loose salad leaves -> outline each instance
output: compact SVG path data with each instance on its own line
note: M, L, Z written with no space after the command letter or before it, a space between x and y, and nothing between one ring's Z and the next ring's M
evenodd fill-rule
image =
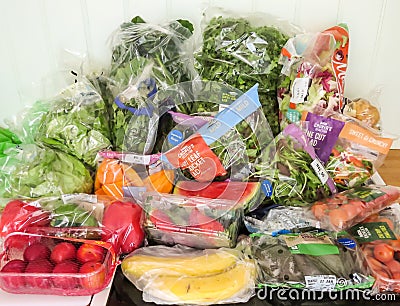
M276 28L266 26L258 27L254 27L245 19L226 18L222 17L213 17L203 32L203 46L201 51L196 57L198 64L198 68L203 79L208 80L224 82L244 92L256 83L259 83L259 94L264 113L275 136L279 131L278 109L277 94L277 81L279 77L282 66L278 63L281 50L289 37Z

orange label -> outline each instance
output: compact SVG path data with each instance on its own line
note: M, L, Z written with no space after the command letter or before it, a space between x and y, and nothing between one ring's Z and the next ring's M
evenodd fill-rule
M393 141L392 139L388 138L381 137L376 135L370 131L354 123L348 122L343 128L339 136L340 137L364 146L379 152L383 154L388 154Z

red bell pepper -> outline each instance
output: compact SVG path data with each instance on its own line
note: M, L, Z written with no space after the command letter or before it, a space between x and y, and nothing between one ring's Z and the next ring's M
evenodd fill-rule
M39 227L44 226L48 226L50 223L50 213L32 205L19 200L11 200L5 207L1 215L0 222L0 227L1 231L0 236L5 236L11 232L22 231L31 226L35 226Z
M135 203L129 202L115 201L105 208L102 223L104 227L102 238L103 241L107 241L112 243L117 254L126 254L131 252L137 248L140 247L144 239L144 231L142 226L143 216L143 211L141 207Z

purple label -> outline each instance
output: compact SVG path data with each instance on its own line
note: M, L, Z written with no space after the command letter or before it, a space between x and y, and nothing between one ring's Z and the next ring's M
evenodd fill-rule
M311 145L313 146L317 155L322 162L325 163L327 162L334 146L336 143L340 133L343 128L345 123L341 121L331 118L318 115L312 113L308 113L305 120L308 122L307 133L306 133Z

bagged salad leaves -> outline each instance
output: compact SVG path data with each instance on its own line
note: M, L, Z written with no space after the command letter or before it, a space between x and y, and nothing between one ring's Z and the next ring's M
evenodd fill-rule
M231 303L246 303L255 293L255 284L256 266L254 260L244 257L240 251L226 248L199 250L178 245L173 247L169 247L157 245L142 248L135 251L123 260L121 265L123 274L137 288L143 292L143 301L160 304L184 305L188 304L205 305L211 305Z
M112 37L112 47L111 70L106 75L92 76L91 80L101 92L108 106L111 123L113 150L120 151L131 151L140 154L149 154L152 148L151 141L154 137L150 128L157 128L157 122L149 122L153 114L153 110L149 109L144 113L136 113L128 108L141 109L148 107L144 101L160 88L164 88L180 82L191 80L194 74L190 59L185 50L185 45L191 36L193 28L189 22L181 20L173 21L163 25L152 24L144 22L140 17L134 17L132 21L123 23ZM120 100L123 104L114 102L121 93ZM147 139L148 145L143 147ZM157 105L151 106L157 109Z
M379 131L367 127L361 122L357 120L339 113L316 108L314 113L308 112L304 112L301 119L310 143L314 148L317 155L325 165L327 171L334 181L337 187L342 190L360 186L366 182L382 164L388 153L393 141L393 137L383 137Z
M268 157L261 158L259 163L256 163L256 171L254 175L262 179L263 189L266 195L276 204L295 206L306 206L312 203L318 199L324 198L331 194L336 192L335 184L328 174L315 152L313 147L309 143L307 137L301 128L294 124L289 124L275 139L276 151L266 147L261 154ZM261 162L264 160L268 162Z
M368 271L363 264L363 256L361 252L354 242L349 247L343 245L337 240L333 240L325 233L308 232L299 234L283 235L276 237L260 234L254 234L252 238L252 243L251 247L253 256L257 261L261 270L261 274L259 280L260 286L275 287L282 287L303 289L321 291L330 291L343 290L353 288L363 289L370 288L373 284L374 278L370 276Z
M301 114L304 110L312 112L315 106L326 108L330 110L343 111L343 106L344 80L347 68L349 41L349 36L347 27L344 23L314 34L300 34L288 40L282 50L280 62L283 66L282 71L282 79L279 85L278 94L279 106L282 129L289 123L300 121Z
M231 13L220 10L214 11L212 9L205 12L204 22L205 26L202 33L202 48L196 55L196 59L201 77L205 80L222 82L230 85L244 92L248 90L251 85L255 83L259 84L260 101L262 105L262 109L274 135L278 134L279 130L277 91L277 84L281 68L279 60L281 50L287 40L297 29L287 24L279 24L276 19L263 15L261 19L254 15L247 18L238 18ZM197 109L189 109L190 113L195 113Z
M36 136L36 141L52 148L58 149L77 158L90 167L94 168L96 164L95 158L98 151L111 147L110 136L106 106L100 95L87 80L81 80L65 89L57 96L53 100L49 111L44 117L43 115Z
M18 197L33 197L33 198L50 195L55 195L80 192L89 193L92 191L93 183L90 173L86 168L83 163L73 156L60 151L45 147L43 148L33 144L22 144L15 148L11 148L5 153L8 153L2 168L2 188L0 196L5 198Z

